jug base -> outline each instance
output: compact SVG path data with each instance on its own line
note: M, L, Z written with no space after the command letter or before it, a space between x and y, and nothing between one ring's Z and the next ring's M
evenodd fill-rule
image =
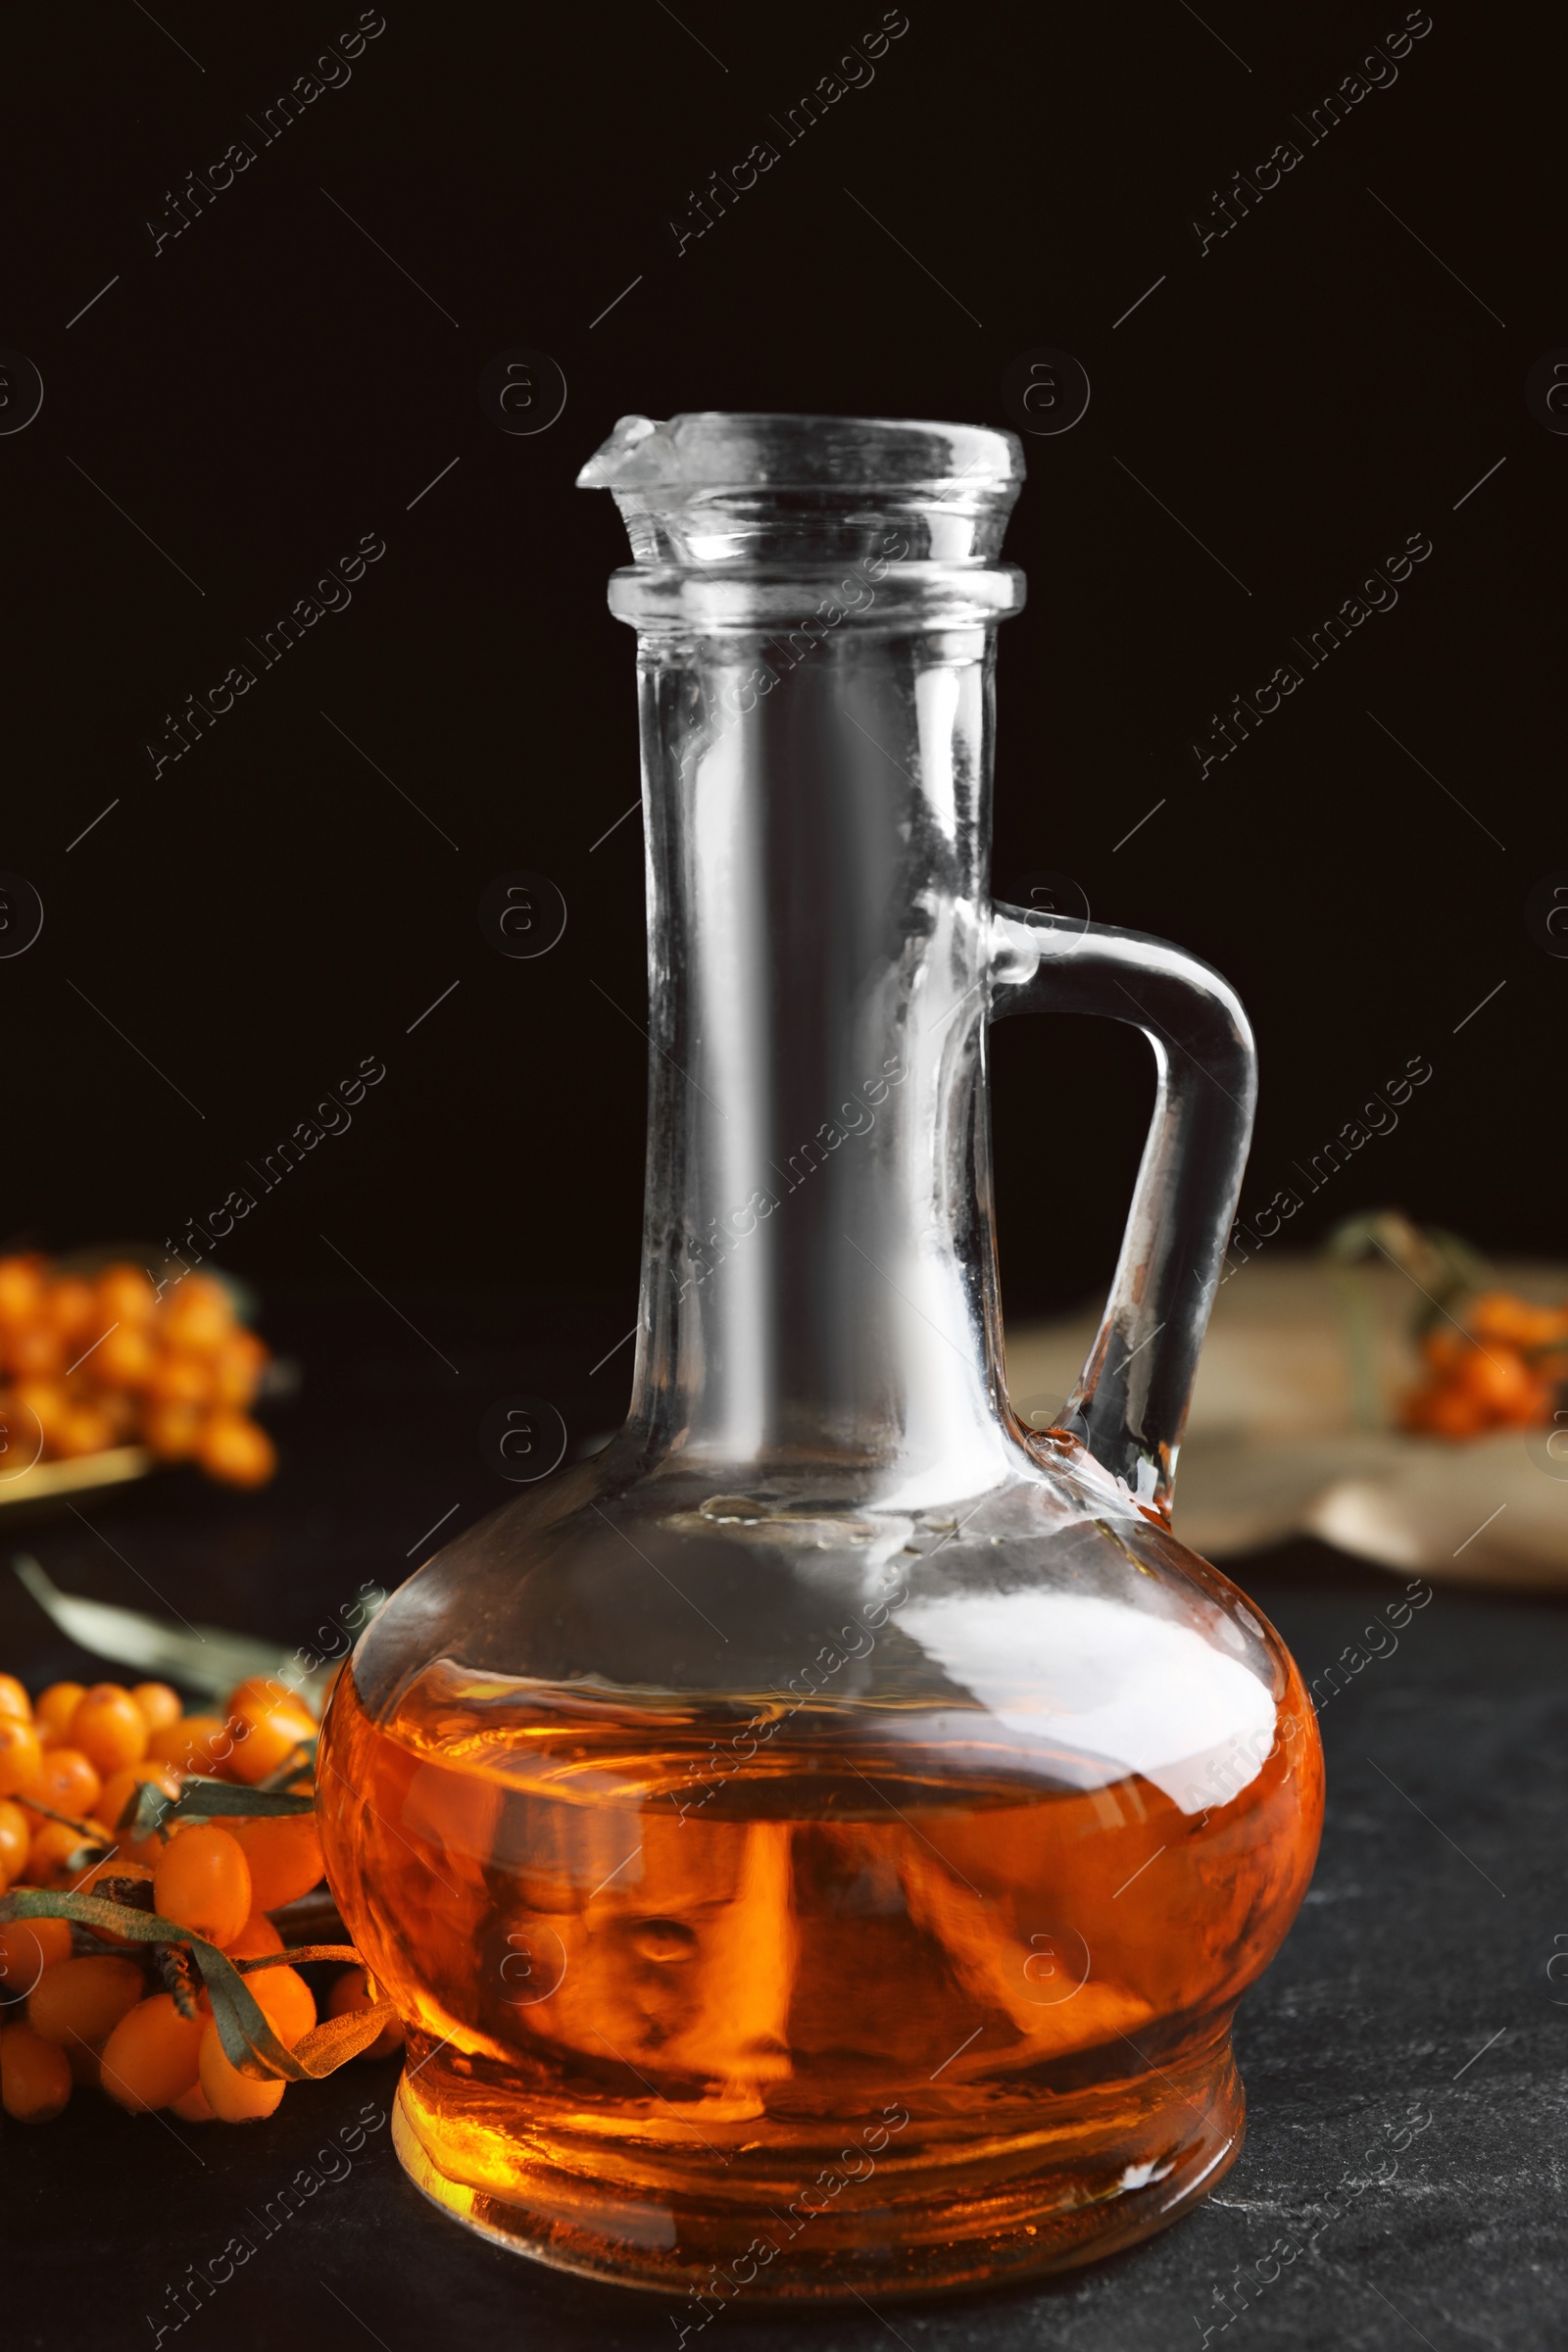
M484 2237L552 2267L613 2283L701 2300L705 2324L724 2302L837 2302L971 2290L1079 2266L1124 2248L1166 2227L1218 2184L1242 2148L1246 2102L1227 2034L1156 2077L1144 2078L1135 2119L1122 2099L1099 2123L1078 2097L1062 2099L1072 2118L1049 2130L957 2144L937 2139L872 2167L872 2177L831 2189L832 2156L782 2166L759 2152L755 2176L736 2184L712 2164L612 2178L612 2159L595 2172L588 2149L574 2146L568 2162L550 2162L548 2134L464 2131L460 2141L405 2076L394 2106L393 2139L405 2171L426 2197Z

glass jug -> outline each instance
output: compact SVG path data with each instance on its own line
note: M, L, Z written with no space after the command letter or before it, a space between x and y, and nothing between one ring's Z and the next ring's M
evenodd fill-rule
M615 494L637 560L612 578L611 609L638 630L650 952L649 1149L634 1399L618 1437L444 1545L367 1629L331 1701L318 1787L329 1878L361 1949L409 2021L396 2144L419 2187L479 2231L560 2267L687 2295L694 2327L726 2299L928 2292L1077 2264L1159 2229L1217 2181L1240 2148L1244 2102L1229 2040L1236 2000L1275 1952L1308 1885L1320 1825L1323 1770L1313 1712L1280 1638L1169 1526L1177 1446L1249 1142L1256 1076L1246 1015L1218 975L1161 941L992 905L988 885L995 625L1022 604L1021 576L996 560L1023 463L1010 434L921 423L711 414L622 421L580 478ZM1023 1427L1004 1391L988 1155L987 1025L1018 1010L1094 1012L1140 1025L1156 1056L1157 1102L1102 1329L1057 1428Z

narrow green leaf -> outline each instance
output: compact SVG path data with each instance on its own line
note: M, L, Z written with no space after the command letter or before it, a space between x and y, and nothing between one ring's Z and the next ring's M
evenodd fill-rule
M325 2076L368 2047L398 2015L394 2004L384 2000L368 2009L352 2011L324 2021L304 2034L294 2046L293 2056L315 2077Z
M243 1975L277 1966L318 1962L341 1962L365 1966L362 1957L353 1945L323 1944L306 1945L241 1959L234 1964Z
M280 1789L249 1787L192 1775L184 1780L178 1798L171 1798L155 1783L142 1784L117 1826L138 1839L164 1830L171 1820L292 1815L314 1811L314 1798Z
M44 1916L62 1917L136 1942L188 1945L209 1992L224 2052L239 2070L253 2075L282 2075L289 2080L308 2080L277 2036L235 1968L219 1947L184 1927L154 1914L93 1897L42 1889L16 1890L0 1899L0 1920Z
M127 1802L115 1828L137 1841L161 1830L178 1802L154 1783L142 1783Z
M275 2032L235 1967L214 1945L192 1942L212 2004L214 2018L225 2055L237 2070L251 2079L265 2080L279 2076L292 2082L309 2079Z
M174 1816L186 1819L221 1816L271 1816L310 1813L315 1809L314 1797L286 1791L227 1783L219 1780L192 1776L183 1781L179 1798L170 1807Z
M293 2082L323 2078L367 2045L395 2012L389 2003L334 2021L302 2037L305 2058L282 2043L245 1983L239 1967L217 1946L184 1927L147 1911L94 1897L46 1889L15 1889L0 1898L0 1923L35 1917L60 1917L132 1942L187 1945L203 1977L224 2052L238 2071L258 2081L279 2076ZM364 1966L353 1946L305 1946L296 1953L258 1956L261 1965L279 1965L299 1956L339 1958ZM373 2031L356 2035L361 2019L379 2018Z
M103 1843L96 1829L84 1820L70 1816L54 1809L35 1797L29 1796L22 1800L32 1811L40 1814L53 1823L69 1827L77 1832L83 1840L89 1842Z
M77 1645L120 1666L138 1669L139 1674L170 1680L220 1700L243 1680L264 1677L278 1681L318 1704L325 1680L324 1668L302 1669L299 1652L280 1653L272 1644L220 1628L187 1625L183 1631L148 1614L60 1592L33 1556L20 1553L13 1555L13 1571L53 1623Z
M137 1942L196 1941L189 1930L145 1911L99 1897L47 1889L18 1887L0 1897L0 1924L35 1917L58 1917Z

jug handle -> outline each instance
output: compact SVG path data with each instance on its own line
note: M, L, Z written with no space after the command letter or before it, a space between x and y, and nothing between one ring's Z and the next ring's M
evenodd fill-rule
M1154 1051L1157 1078L1154 1109L1102 1323L1058 1425L1168 1522L1177 1456L1198 1362L1230 1236L1251 1133L1256 1092L1256 1054L1250 1026L1233 988L1202 961L1153 937L999 905L993 907L990 1018L1040 1011L1099 1014L1138 1025Z

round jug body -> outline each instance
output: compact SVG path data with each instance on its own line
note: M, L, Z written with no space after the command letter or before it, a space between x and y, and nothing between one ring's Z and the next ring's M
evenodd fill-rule
M397 2144L418 2185L475 2229L562 2267L713 2299L926 2292L1077 2264L1159 2229L1218 2179L1240 2148L1244 2103L1229 2045L1234 2004L1280 1943L1309 1882L1322 1809L1322 1762L1313 1712L1283 1643L1246 1601L1066 1438L1014 1457L987 1493L906 1507L840 1465L715 1481L710 1465L629 1473L613 1449L472 1530L413 1579L369 1629L332 1697L318 1786L328 1874L360 1949L410 2024Z

